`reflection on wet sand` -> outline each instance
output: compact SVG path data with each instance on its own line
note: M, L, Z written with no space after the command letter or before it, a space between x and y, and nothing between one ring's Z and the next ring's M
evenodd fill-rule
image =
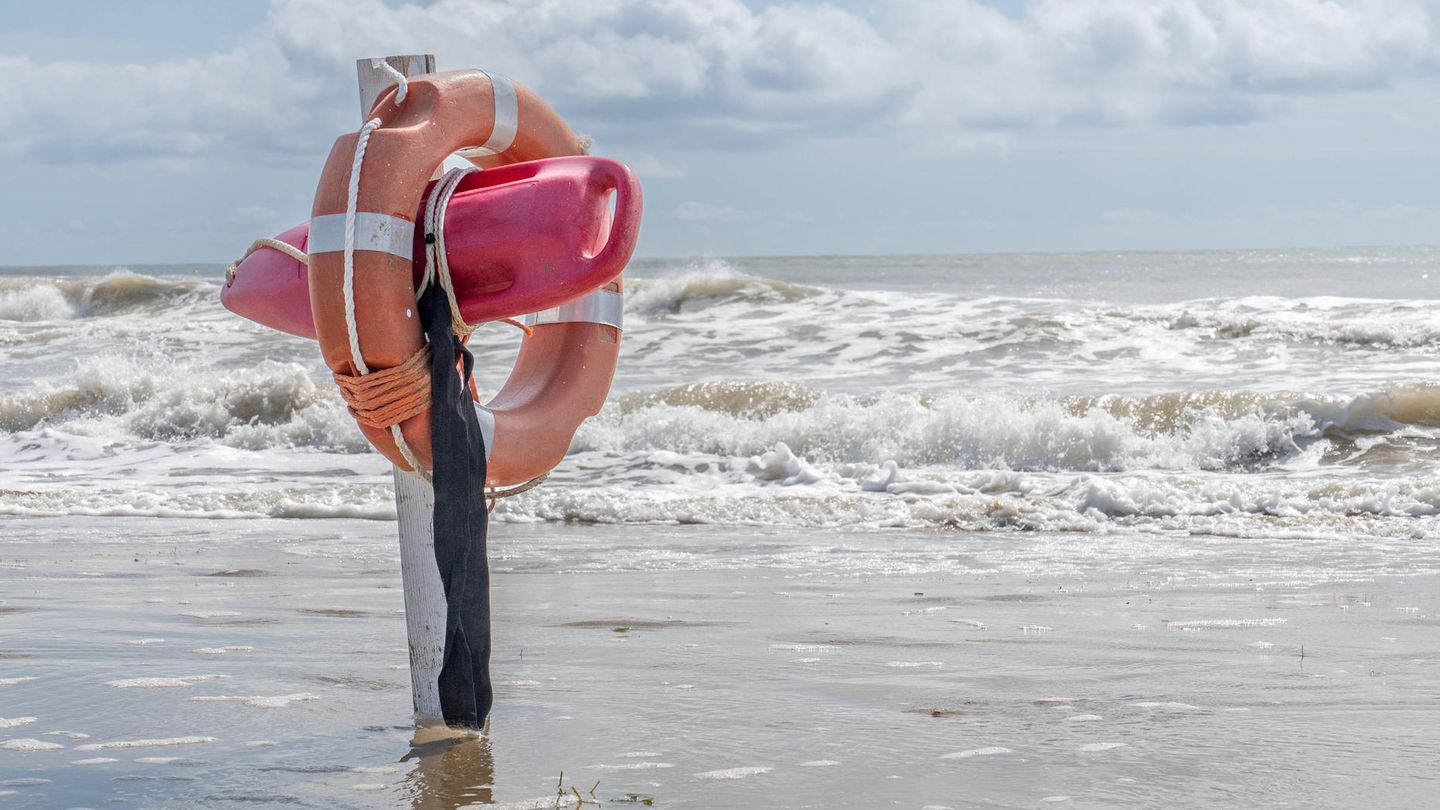
M414 762L415 766L405 778L404 789L413 810L446 810L478 804L490 804L493 800L494 758L488 734L457 730L444 727L427 727L418 729L412 741L412 747L401 762Z

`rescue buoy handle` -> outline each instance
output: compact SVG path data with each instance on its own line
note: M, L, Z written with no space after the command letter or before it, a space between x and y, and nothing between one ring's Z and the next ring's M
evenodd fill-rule
M641 217L642 203L640 196L634 192L639 188L628 169L620 163L607 161L596 165L592 181L598 189L615 194L614 216L603 247L590 260L591 265L603 265L613 260L615 252L623 250L628 251L633 249L635 232Z

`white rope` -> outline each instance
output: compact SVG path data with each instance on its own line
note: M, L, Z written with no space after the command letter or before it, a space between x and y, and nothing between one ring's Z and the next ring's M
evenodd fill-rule
M266 237L261 237L254 240L248 249L241 257L230 264L226 271L227 287L234 283L238 267L251 255L262 248L269 248L280 252L299 262L308 266L309 262L307 253L294 246L274 238Z
M488 488L488 501L487 512L493 512L499 499L516 496L529 491L543 483L548 477L548 471L521 484L504 489L492 487Z
M359 376L369 375L370 371L361 353L359 341L354 288L355 223L357 210L360 179L364 156L371 134L382 124L379 118L365 122L359 132L347 190L343 254L343 289L346 325L351 357ZM410 466L412 474L428 482L431 478L405 440L400 425L396 424L389 428L397 447ZM403 95L404 86L402 82L400 95Z
M370 60L372 69L380 69L387 73L397 84L397 90L395 100L397 106L404 103L408 89L408 81L406 75L381 58L373 58Z
M450 199L464 177L480 170L472 167L450 169L437 184L428 201L423 224L426 246L426 265L417 293L417 301L432 282L438 283L445 292L450 310L452 330L462 338L471 334L475 327L467 324L460 310L450 274L444 239L444 220Z
M355 224L360 177L364 154L373 131L381 125L377 117L366 122L359 132L347 190L343 251L343 290L345 315L350 352L357 371L361 375L370 374L369 369L362 356L359 342L354 289Z
M390 427L391 434L399 450L411 468L410 473L421 480L428 483L432 481L432 476L421 464L404 438L400 425L396 424Z

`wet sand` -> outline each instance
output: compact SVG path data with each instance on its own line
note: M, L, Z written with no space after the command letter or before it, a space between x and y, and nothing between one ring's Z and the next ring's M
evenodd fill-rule
M793 532L713 527L495 526L493 534L496 705L488 739L418 738L411 725L402 604L390 522L6 518L0 544L0 803L17 807L181 806L454 807L480 802L553 808L557 793L620 808L652 799L655 807L1417 807L1440 791L1440 576L1400 574L1435 556L1419 539L1405 565L1362 559L1342 543L1278 543L1188 537L1085 539L1035 533Z

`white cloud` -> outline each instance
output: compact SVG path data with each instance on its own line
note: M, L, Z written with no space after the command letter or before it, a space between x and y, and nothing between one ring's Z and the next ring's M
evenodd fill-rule
M1359 0L1343 5L1325 0L1150 0L1146 2L1113 2L1109 0L1037 0L1016 20L969 0L919 0L906 4L901 29L915 33L914 53L934 80L921 86L909 111L911 123L1008 129L1069 123L1104 125L1158 120L1179 123L1232 123L1266 115L1285 97L1376 87L1433 71L1436 66L1436 20L1428 5L1418 0Z
M1036 0L1012 17L973 0L897 0L872 19L826 3L794 2L753 9L735 0L619 0L615 2L447 0L420 5L389 5L379 0L275 0L265 25L231 50L190 60L135 64L72 61L44 64L28 57L0 56L1 151L61 162L80 152L108 161L204 156L223 149L275 156L312 154L356 121L352 63L356 56L424 49L439 55L442 67L486 65L535 87L581 130L595 134L603 146L748 146L784 139L911 132L890 139L1003 149L1009 133L1065 125L1228 124L1274 115L1298 96L1366 90L1434 74L1437 63L1437 15L1426 0L1146 0Z

